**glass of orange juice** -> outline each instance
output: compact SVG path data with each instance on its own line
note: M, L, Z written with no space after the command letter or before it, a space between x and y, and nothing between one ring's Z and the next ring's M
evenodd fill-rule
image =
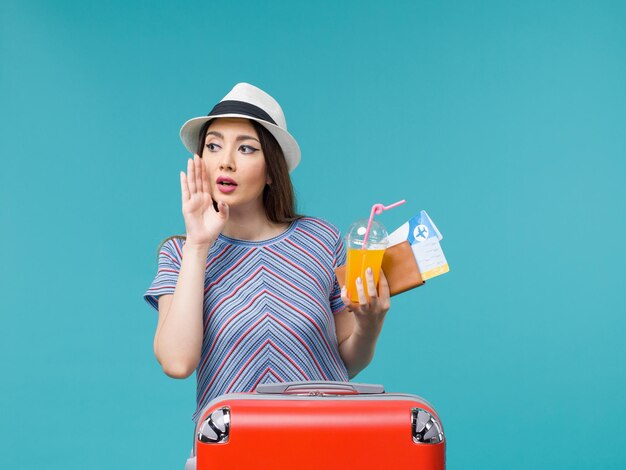
M347 233L346 238L347 255L346 270L346 283L348 296L352 302L358 303L358 296L356 284L356 280L359 276L362 280L364 292L369 300L366 277L366 271L368 267L372 269L375 284L378 286L382 261L385 250L388 245L388 234L384 226L376 220L372 220L369 234L364 247L364 241L369 219L360 219L352 224Z

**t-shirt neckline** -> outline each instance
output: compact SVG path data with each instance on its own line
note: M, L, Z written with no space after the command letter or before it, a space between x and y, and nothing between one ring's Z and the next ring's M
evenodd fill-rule
M256 247L261 246L265 246L277 243L286 237L294 230L299 219L296 219L290 223L289 227L283 232L271 238L264 240L254 241L238 239L229 237L224 235L220 233L218 236L218 239L224 242L240 246Z

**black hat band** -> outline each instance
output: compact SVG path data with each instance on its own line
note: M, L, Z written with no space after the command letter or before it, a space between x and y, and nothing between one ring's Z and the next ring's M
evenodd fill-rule
M249 103L235 100L226 100L218 103L210 112L207 116L216 116L228 114L240 114L263 120L271 123L277 125L275 121L271 118L269 114L259 107Z

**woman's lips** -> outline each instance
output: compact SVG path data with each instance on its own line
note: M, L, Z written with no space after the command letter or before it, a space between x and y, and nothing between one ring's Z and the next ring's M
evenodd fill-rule
M216 181L217 186L220 192L227 194L232 192L237 188L237 183L231 178L219 176Z
M223 193L225 194L232 193L237 187L236 185L232 185L220 184L218 182L217 186L218 190Z

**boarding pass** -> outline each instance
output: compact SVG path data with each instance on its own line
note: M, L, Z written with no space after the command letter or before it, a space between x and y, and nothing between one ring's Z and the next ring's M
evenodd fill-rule
M400 243L406 240L409 241L423 280L429 279L445 273L449 271L449 267L440 244L443 236L425 210L421 210L419 214L409 220L389 235L390 246Z

